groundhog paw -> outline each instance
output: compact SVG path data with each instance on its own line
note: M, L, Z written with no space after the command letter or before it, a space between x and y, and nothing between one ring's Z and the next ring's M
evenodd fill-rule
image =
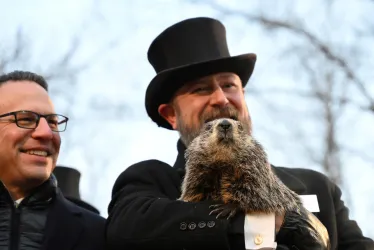
M231 218L236 214L238 210L238 206L233 204L215 204L217 205L212 205L208 208L213 209L209 214L210 215L218 214L217 215L216 217L217 219L227 217L228 221Z

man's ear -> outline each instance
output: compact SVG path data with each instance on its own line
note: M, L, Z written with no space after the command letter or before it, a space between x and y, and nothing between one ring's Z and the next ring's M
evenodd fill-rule
M170 125L171 125L174 130L177 128L176 119L176 115L174 107L170 104L161 104L158 109L159 114L167 121L168 121Z

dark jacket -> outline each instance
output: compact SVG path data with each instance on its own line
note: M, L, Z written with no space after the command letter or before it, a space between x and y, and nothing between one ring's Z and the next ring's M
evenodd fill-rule
M225 219L217 219L213 216L209 216L209 201L197 203L186 203L176 200L181 196L180 188L184 172L185 161L183 156L185 147L179 140L178 145L179 154L174 167L157 160L149 160L137 163L129 167L119 176L114 185L112 193L112 199L108 208L107 230L106 232L108 248L113 250L128 249L183 249L187 250L191 249L245 249L244 240L244 215L240 214L230 222ZM291 189L299 194L317 194L320 212L314 213L327 228L332 245L331 249L348 250L374 250L374 244L372 240L363 236L361 231L355 221L349 219L348 210L341 199L341 190L321 173L305 169L293 169L273 166L276 175Z
M64 198L60 191L56 186L55 180L51 178L39 187L29 196L23 199L20 204L16 207L8 192L0 181L0 250L32 250L36 249L49 250L101 250L105 249L104 233L105 219L96 214L76 205Z

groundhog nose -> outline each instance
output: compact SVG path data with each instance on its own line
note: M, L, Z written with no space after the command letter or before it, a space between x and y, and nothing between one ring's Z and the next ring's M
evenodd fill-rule
M231 124L228 120L224 120L220 122L218 126L220 126L218 127L224 130L227 130L231 128L232 125Z

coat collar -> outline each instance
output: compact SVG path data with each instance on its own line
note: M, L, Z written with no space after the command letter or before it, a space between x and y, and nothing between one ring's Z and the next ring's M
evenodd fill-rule
M52 249L57 250L67 250L71 249L76 243L79 239L83 231L82 212L72 203L64 198L64 197L59 189L57 194L47 218L45 241L43 247L44 250Z
M282 168L271 165L273 171L282 182L289 188L298 194L304 194L308 191L306 187L301 180L292 174L292 169L290 168ZM182 179L185 173L185 160L184 155L186 148L182 141L179 139L177 143L177 147L178 153L174 166L178 172L181 175Z
M49 179L44 182L40 185L31 190L30 194L22 199L20 206L33 207L48 206L52 199L56 196L57 188L57 182L54 176L52 174ZM13 204L14 202L10 194L2 182L0 180L0 201L10 204Z
M34 190L31 195L22 200L20 206L38 206L43 204L49 206L50 206L45 229L45 238L42 249L47 250L51 249L58 250L69 250L73 247L83 231L83 223L81 220L81 212L76 205L65 199L57 185L55 177L53 175L45 182ZM2 183L0 181L0 203L5 201L9 203L12 199Z
M298 178L292 174L292 168L288 168L278 167L271 165L273 171L282 182L290 189L296 193L300 195L308 193L307 192L307 188L305 184Z

